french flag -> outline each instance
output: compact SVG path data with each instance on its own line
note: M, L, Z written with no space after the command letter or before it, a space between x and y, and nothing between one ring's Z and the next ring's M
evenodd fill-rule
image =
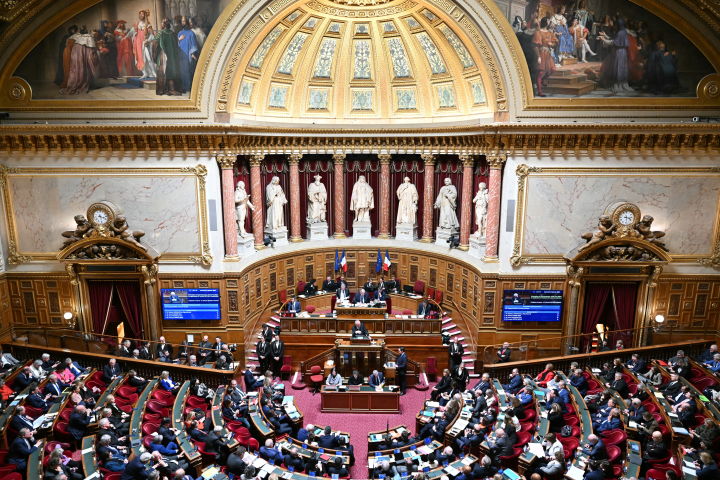
M383 270L387 272L389 269L391 265L391 261L389 257L388 251L386 250L385 260L384 261L382 267Z
M346 261L345 250L343 250L343 253L341 258L340 259L340 267L342 268L343 272L347 272L347 265Z

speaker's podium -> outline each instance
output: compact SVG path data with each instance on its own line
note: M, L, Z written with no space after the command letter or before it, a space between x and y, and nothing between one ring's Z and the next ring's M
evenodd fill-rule
M349 334L337 334L335 341L335 352L336 356L335 361L339 374L346 378L352 375L353 370L357 370L363 377L367 378L375 370L382 371L383 366L385 343L385 335L373 334L371 338L365 337L355 337Z

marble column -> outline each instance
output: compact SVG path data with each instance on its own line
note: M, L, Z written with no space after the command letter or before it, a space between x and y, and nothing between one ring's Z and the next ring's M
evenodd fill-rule
M303 241L301 234L300 201L299 168L299 162L302 158L302 154L294 154L288 156L289 169L290 175L290 200L291 218L290 241L295 243Z
M486 158L490 170L488 191L488 210L486 234L486 252L483 260L486 262L498 262L498 247L499 235L500 213L501 187L502 183L501 179L502 175L502 169L507 157L503 154L501 155L488 155Z
M235 214L234 191L234 166L237 159L237 155L217 155L217 161L221 168L223 224L225 244L225 261L239 261L237 236L238 236Z
M474 157L469 155L460 155L459 157L463 164L462 193L461 202L462 208L460 222L460 242L459 249L465 251L469 251L469 238L471 229L472 207L473 173Z
M335 223L334 238L339 239L347 238L344 231L345 223L344 211L345 205L344 174L344 168L345 154L335 154L333 157L335 169L334 174L334 191L335 195L334 204Z
M262 206L264 203L263 189L261 185L261 166L264 159L264 155L253 155L250 160L251 201L257 206L252 213L252 225L256 250L265 249L263 242L264 237L263 218L263 211Z
M380 192L380 196L379 200L380 204L380 226L378 238L385 239L390 239L390 220L389 216L390 212L390 204L391 200L390 195L390 169L391 155L387 154L380 154L378 157L380 161L381 167Z
M434 200L434 168L436 160L436 155L431 155L421 155L425 165L424 185L423 206L423 214L422 237L420 242L427 243L431 243L434 241L433 232L433 216L434 212L433 208Z

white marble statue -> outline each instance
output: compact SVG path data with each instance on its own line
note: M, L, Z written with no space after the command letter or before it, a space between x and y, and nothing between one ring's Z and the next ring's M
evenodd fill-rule
M409 224L414 225L417 221L417 207L419 196L415 185L410 182L410 177L405 177L403 183L397 188L397 195L399 202L398 206L397 223L400 224Z
M245 185L243 181L239 181L236 188L234 199L236 207L236 220L238 228L238 233L242 238L248 234L245 230L245 223L248 207L253 211L256 209L250 201L250 195L246 194Z
M274 231L285 227L284 218L284 205L288 203L281 186L279 184L279 179L276 175L266 188L266 206L267 210L266 225L267 230Z
M459 223L456 215L457 199L457 192L456 187L451 184L450 178L445 178L444 185L440 190L434 206L435 208L440 210L438 227L443 229L454 230L459 230Z
M355 211L355 223L360 222L370 222L370 212L374 207L373 189L366 181L365 177L361 175L358 179L353 188L351 199L350 210Z
M488 197L489 193L485 183L481 182L479 185L479 189L473 200L475 207L476 221L478 229L476 233L478 237L486 237L486 232L488 209Z
M325 186L320 182L321 176L319 175L315 175L315 182L311 183L308 188L308 197L309 203L308 207L307 220L307 224L326 222L326 212L327 192Z

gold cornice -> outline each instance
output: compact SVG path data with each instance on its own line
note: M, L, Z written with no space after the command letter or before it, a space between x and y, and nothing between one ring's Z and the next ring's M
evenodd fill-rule
M335 165L343 165L345 161L346 155L342 153L338 154L334 154L333 156L333 160Z
M233 169L235 164L237 160L237 155L218 155L216 158L218 163L223 170L228 169Z
M302 154L291 154L287 156L289 166L290 165L298 165L303 156Z
M384 165L388 165L391 163L392 155L386 154L379 154L378 157L379 160L381 165L386 164Z
M264 159L264 155L259 154L257 155L252 155L250 158L249 163L251 167L260 167Z
M430 165L434 166L434 165L437 160L437 155L431 154L424 154L420 156L423 161L424 161L425 165Z
M487 163L490 169L498 170L502 170L503 167L507 159L507 155L501 154L494 154L492 155L487 155L486 158Z

